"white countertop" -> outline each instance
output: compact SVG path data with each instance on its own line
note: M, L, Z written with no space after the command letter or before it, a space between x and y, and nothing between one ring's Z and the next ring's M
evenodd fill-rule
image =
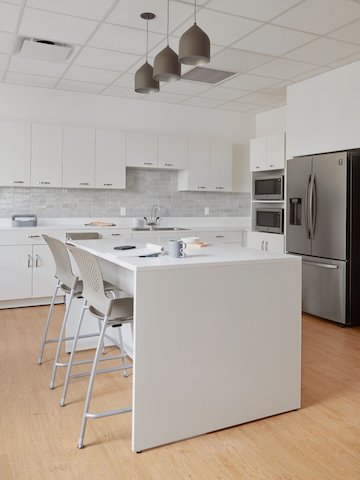
M187 246L185 258L170 258L167 254L157 257L138 258L136 250L115 251L114 246L119 246L119 241L112 239L101 239L99 240L84 240L72 242L72 244L108 261L125 268L133 271L144 270L156 270L172 268L187 268L197 266L229 265L244 263L261 263L289 261L300 262L300 257L278 253L262 252L245 248L232 244L211 245L203 248ZM135 243L131 240L131 245L135 245L140 248L145 248L145 243Z

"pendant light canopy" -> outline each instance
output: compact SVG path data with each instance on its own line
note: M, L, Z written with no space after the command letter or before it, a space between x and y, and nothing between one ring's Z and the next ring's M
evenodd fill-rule
M179 62L189 65L198 65L205 64L210 62L210 41L208 36L196 23L196 0L194 0L194 25L191 27L181 36L179 44Z
M148 62L148 21L156 17L153 13L142 13L141 18L145 19L147 23L146 38L146 60L144 64L136 71L135 76L135 92L145 94L159 92L159 82L153 78L153 68Z
M169 0L168 0L167 5L167 46L157 54L154 60L154 79L158 81L168 82L180 79L181 75L181 65L178 56L174 50L170 48L169 43Z

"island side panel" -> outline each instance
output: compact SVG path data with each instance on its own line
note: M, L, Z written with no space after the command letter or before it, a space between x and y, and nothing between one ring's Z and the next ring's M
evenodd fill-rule
M257 419L300 408L301 304L301 262L292 259L284 261L241 263L225 266L213 266L143 271L137 271L135 279L135 333L134 337L135 361L133 385L133 450L138 451Z

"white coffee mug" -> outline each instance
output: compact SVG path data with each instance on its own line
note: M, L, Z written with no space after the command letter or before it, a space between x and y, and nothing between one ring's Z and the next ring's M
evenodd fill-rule
M180 240L169 240L168 244L169 256L169 257L176 258L182 258L186 256L186 254L184 251L186 247L186 243Z

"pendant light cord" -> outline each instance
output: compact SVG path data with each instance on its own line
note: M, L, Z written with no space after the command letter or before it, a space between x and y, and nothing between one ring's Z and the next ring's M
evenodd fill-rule
M196 0L194 0L194 24L196 24L196 19L197 21L196 15L197 11L196 13L197 10L196 5Z
M169 6L170 0L168 0L167 5L167 46L169 46Z
M146 31L146 62L148 62L148 23L149 19L147 17L146 24L147 26Z

